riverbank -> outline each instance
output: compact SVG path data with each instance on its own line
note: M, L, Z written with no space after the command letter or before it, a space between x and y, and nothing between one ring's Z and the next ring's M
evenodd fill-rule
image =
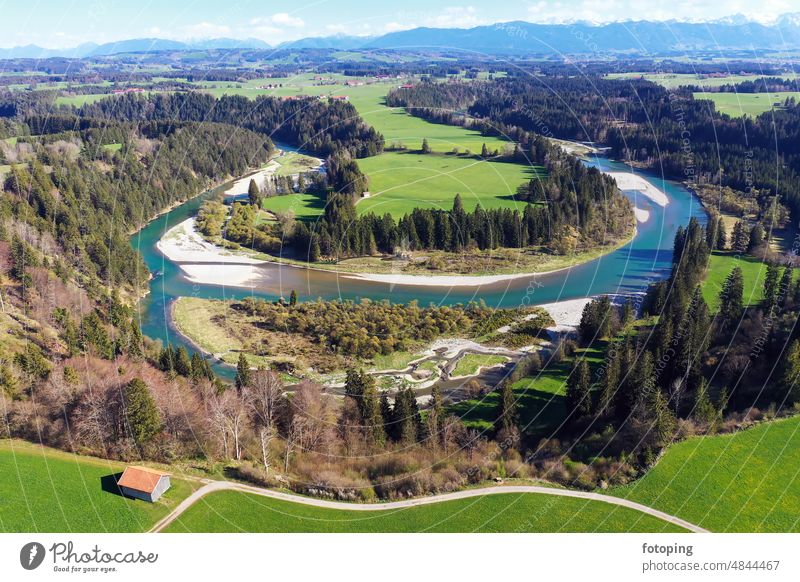
M635 191L640 193L656 204L662 207L666 207L670 200L665 193L642 176L629 172L604 172L616 181L619 188L624 191Z

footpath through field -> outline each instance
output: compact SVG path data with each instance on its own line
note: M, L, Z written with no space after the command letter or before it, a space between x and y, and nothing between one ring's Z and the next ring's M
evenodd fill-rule
M551 495L591 500L633 509L673 524L695 533L709 533L707 530L677 517L633 501L592 492L558 489L539 486L496 486L392 502L367 504L330 501L286 493L228 481L210 481L195 491L150 530L152 533L161 532L190 507L206 495L217 491L232 490L280 500L323 508L353 511L381 511L426 505L455 500L489 495L514 493Z

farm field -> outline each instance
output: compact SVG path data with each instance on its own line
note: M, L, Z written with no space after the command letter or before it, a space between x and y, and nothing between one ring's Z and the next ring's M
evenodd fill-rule
M634 510L612 506L601 502L533 494L505 494L450 501L417 507L369 512L320 508L233 491L222 491L209 494L193 505L164 531L171 532L296 532L347 533L454 532L679 532L681 528Z
M767 422L750 429L729 435L696 437L670 447L656 465L642 479L627 486L612 490L612 494L634 500L677 516L715 532L800 532L800 416L789 419Z
M713 101L717 110L732 117L741 117L745 115L754 117L773 109L781 108L786 99L793 98L800 101L800 92L760 93L706 93L694 93L694 98Z
M482 161L474 158L444 154L430 155L401 152L387 152L380 155L359 160L359 165L369 178L370 197L359 201L356 207L359 213L371 212L381 215L387 212L398 218L416 208L451 209L455 195L460 192L466 210L472 210L479 203L485 209L506 207L524 210L525 203L517 202L513 197L519 185L539 175L539 169L518 164Z
M121 473L124 467L121 463L75 455L19 441L0 440L0 532L146 532L191 492L193 486L189 482L173 478L171 488L156 504L127 498L118 494L113 476Z
M744 282L743 293L744 305L752 305L758 303L763 297L763 288L766 265L754 258L747 256L737 256L732 253L722 253L716 250L710 257L706 278L702 284L703 297L711 310L716 311L719 305L719 294L726 278L736 266L741 268Z
M755 80L763 75L741 75L733 74L722 77L683 73L653 73L627 72L625 73L616 73L608 74L606 78L613 79L620 79L643 78L659 84L669 89L675 88L686 85L695 85L703 87L717 87L728 84L735 84L750 80ZM793 73L786 73L777 76L786 79L793 79L797 78L797 74Z

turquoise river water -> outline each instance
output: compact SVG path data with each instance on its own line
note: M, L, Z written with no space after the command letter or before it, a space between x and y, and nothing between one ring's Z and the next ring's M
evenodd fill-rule
M636 206L650 211L649 221L638 224L637 233L630 243L598 259L560 271L474 287L397 285L353 279L339 274L270 263L258 268L263 271L262 281L254 289L193 283L183 276L179 266L162 255L155 245L167 230L195 214L202 203L213 192L206 192L153 220L131 238L131 243L142 255L153 276L149 284L149 293L139 302L143 333L152 339L192 347L175 329L170 319L170 304L180 296L222 299L240 299L249 295L271 299L287 297L294 288L301 300L326 299L387 299L393 302L417 301L421 304L452 304L483 300L489 307L508 307L539 304L603 294L623 294L643 291L649 284L667 276L671 265L673 237L678 227L687 224L693 216L705 223L706 217L698 199L680 184L662 179L654 174L639 172L669 197L669 204L662 208L635 192L626 192ZM585 162L607 171L631 171L627 165L597 156ZM230 378L233 372L228 366L216 365L215 369L221 376Z

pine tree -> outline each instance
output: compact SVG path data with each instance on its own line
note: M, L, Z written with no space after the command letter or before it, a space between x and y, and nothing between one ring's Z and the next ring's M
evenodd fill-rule
M603 379L602 388L598 405L598 412L601 414L607 414L611 409L615 394L619 387L620 375L620 360L616 350L612 348L607 353L605 364L605 374Z
M437 383L432 386L430 405L426 420L427 430L431 445L437 446L441 438L441 428L445 412L444 407L444 403L439 385Z
M489 151L485 143L482 144L481 154L481 158L485 159L489 157Z
M251 179L249 183L248 190L248 196L250 204L255 208L260 207L261 198L261 194L257 184L254 179Z
M425 154L429 154L431 153L431 149L429 144L427 138L424 138L422 142L421 151L421 153Z
M783 310L788 308L793 304L792 291L792 287L794 275L794 270L791 265L787 265L784 269L779 287L778 298L779 305Z
M574 414L573 419L590 413L592 408L590 389L590 373L588 363L585 358L582 358L575 362L567 383L566 396L567 409L569 414Z
M496 414L496 419L494 425L496 432L507 431L505 432L518 430L518 414L516 401L511 384L510 382L503 382L500 391L500 397L498 403Z
M150 443L161 430L162 426L160 415L153 398L146 383L140 378L133 378L126 387L124 394L124 411L127 428L130 435L137 445L144 446Z
M719 314L721 321L721 329L724 334L735 328L739 321L743 313L743 275L740 267L736 266L725 280L720 295L720 301Z
M708 389L706 379L701 379L700 384L696 392L694 405L692 413L693 418L699 422L710 426L715 422L718 416L718 412L716 408L712 403L708 394Z
M237 364L237 371L235 379L235 385L237 389L241 391L245 387L251 385L252 375L249 363L244 352L240 352Z
M789 400L792 402L800 402L800 340L795 340L790 345L785 355L781 385L785 390Z
M774 263L770 262L767 266L764 283L764 311L768 313L777 305L779 292L779 269Z
M764 230L760 223L756 223L750 231L749 240L747 246L747 253L753 254L765 241L765 237Z
M175 372L180 375L186 377L191 376L192 367L190 359L186 349L182 346L175 351Z
M298 296L296 290L293 289L291 292L290 297L289 303L292 307L296 306L298 300Z
M734 227L732 235L731 247L734 252L741 254L746 253L750 242L750 234L742 221L737 221Z
M727 246L727 232L724 221L722 217L720 217L717 222L716 239L714 244L712 248L716 250L724 250Z

